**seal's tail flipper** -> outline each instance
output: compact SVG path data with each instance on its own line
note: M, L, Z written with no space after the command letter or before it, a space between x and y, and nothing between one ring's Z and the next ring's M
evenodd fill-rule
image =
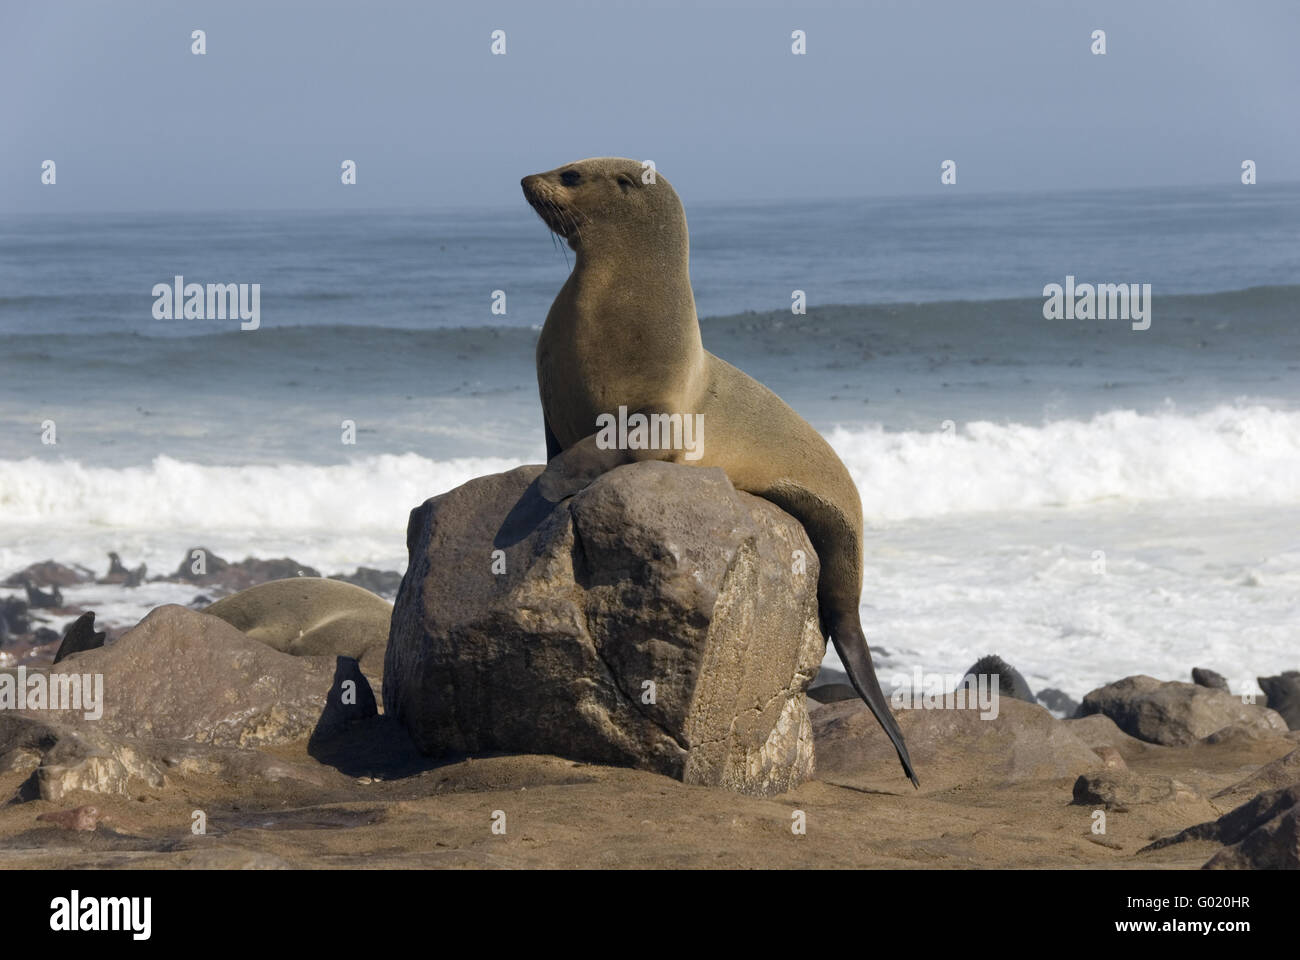
M853 687L872 712L894 745L903 768L913 785L919 788L919 782L913 769L902 733L878 682L863 632L855 618L844 617L832 625L832 641Z

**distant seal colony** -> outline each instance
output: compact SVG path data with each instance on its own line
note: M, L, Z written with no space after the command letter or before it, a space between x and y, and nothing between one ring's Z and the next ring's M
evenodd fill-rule
M549 466L537 480L540 493L553 503L575 493L610 468L639 460L657 459L723 469L735 487L774 502L802 523L821 561L818 597L822 631L834 644L852 685L891 739L907 776L917 785L904 740L876 677L858 614L862 577L862 514L860 498L846 467L818 432L764 385L703 349L690 279L688 227L680 199L666 179L632 159L595 157L522 179L524 196L546 224L576 252L576 264L549 311L537 348L537 367ZM652 425L676 440L685 422L701 422L706 431L689 458L682 443L647 443L645 428ZM608 431L597 429L615 417L644 442L611 443Z

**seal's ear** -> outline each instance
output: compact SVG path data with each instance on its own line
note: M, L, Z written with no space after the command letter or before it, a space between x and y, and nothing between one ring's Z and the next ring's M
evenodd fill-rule
M625 193L629 192L635 185L630 177L625 174L618 174L616 179L621 190Z

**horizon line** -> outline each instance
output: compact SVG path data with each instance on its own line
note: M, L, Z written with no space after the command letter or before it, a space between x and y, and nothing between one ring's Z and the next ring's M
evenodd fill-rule
M1027 198L1046 196L1207 189L1213 187L1233 188L1246 185L1231 181L1213 182L1115 186L1087 186L1063 188L1005 189L955 191L949 186L940 185L929 191L857 194L850 196L803 196L784 199L767 196L734 197L729 199L692 201L692 207L758 206L767 204L838 203L861 201L937 199L953 192L960 197L994 198L999 197ZM453 202L426 202L415 205L346 206L174 207L88 207L52 210L30 209L0 209L0 216L83 215L236 214L263 213L267 214L418 213L461 211L503 211L511 209L527 210L526 204L482 201L477 203ZM1250 185L1289 188L1300 187L1300 180L1280 180Z

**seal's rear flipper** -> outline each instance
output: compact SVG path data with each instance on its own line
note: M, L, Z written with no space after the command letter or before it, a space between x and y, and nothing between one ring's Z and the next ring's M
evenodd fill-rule
M863 632L856 622L845 622L849 618L841 618L840 622L833 624L832 641L853 687L872 712L892 742L905 772L915 787L919 787L919 782L912 767L902 733L878 682Z

